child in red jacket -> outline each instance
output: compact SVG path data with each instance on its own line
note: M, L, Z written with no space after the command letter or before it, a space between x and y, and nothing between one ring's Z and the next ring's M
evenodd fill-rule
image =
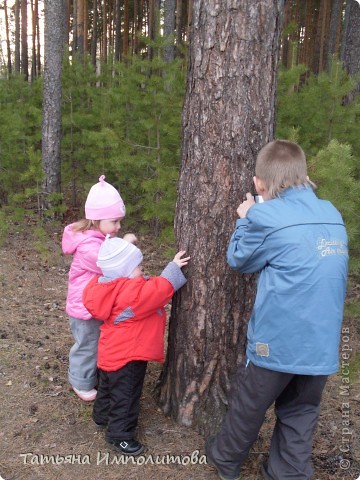
M133 438L139 415L139 404L148 360L164 363L164 336L166 315L163 307L170 301L175 291L182 287L187 282L180 268L188 264L190 257L183 257L186 251L179 251L158 277L146 277L142 275L141 264L143 257L141 251L134 245L122 239L107 237L100 249L97 263L104 275L92 279L84 290L83 299L84 304L93 317L104 322L100 329L100 336L98 350L99 385L93 412L93 419L98 426L107 427L106 440L113 448L126 455L140 455L144 449L143 445Z

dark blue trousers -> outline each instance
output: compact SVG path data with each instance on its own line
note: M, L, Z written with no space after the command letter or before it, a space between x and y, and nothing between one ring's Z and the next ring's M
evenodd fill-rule
M250 363L246 366L245 362L240 367L233 381L229 397L229 408L220 431L213 440L207 443L207 452L222 475L231 478L236 478L240 472L241 465L248 455L250 448L257 439L268 408L275 402L276 423L273 432L267 468L269 476L272 480L309 480L313 472L311 460L313 434L319 417L321 396L328 376L319 376L299 375L277 372L258 367Z
M140 400L147 366L147 362L138 360L130 362L120 369L113 372L105 372L99 368L99 381L98 390L93 411L93 418L96 423L100 425L107 425L106 439L114 441L130 440L134 438L135 431L138 421L140 409Z

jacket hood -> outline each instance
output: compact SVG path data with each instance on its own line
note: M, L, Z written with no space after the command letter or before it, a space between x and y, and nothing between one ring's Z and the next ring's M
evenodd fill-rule
M74 254L77 249L81 243L86 242L92 238L99 238L103 240L105 238L104 234L97 230L88 230L81 232L72 232L73 223L65 227L62 239L62 249L65 254Z

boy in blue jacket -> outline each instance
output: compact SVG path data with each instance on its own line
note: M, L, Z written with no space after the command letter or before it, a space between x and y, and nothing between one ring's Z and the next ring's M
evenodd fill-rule
M260 467L265 480L309 480L313 472L311 461L312 440L319 414L321 397L328 375L338 371L338 355L346 287L348 259L347 235L341 215L330 202L317 199L307 174L305 153L298 145L288 141L278 140L269 143L259 152L256 163L255 189L265 201L256 205L250 192L236 210L239 216L228 248L227 257L229 266L242 273L260 272L255 303L248 327L246 357L235 376L229 396L229 408L219 433L207 442L206 451L209 461L217 468L220 478L227 480L238 480L241 466L257 437L268 408L275 402L276 424L273 432L268 460Z

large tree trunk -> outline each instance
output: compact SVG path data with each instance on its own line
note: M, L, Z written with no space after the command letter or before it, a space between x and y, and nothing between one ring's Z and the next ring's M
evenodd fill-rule
M160 381L159 400L166 414L170 414L179 423L196 428L200 433L207 434L214 432L220 423L226 408L231 375L244 354L245 326L251 312L255 286L255 276L240 276L226 266L226 252L230 235L235 226L236 210L247 191L252 190L252 179L256 155L260 148L273 138L276 82L282 2L277 0L225 0L217 1L194 0L193 5L186 95L183 116L182 164L179 182L175 228L177 249L185 249L192 259L187 269L188 284L174 297L169 328L169 342L166 362Z
M65 0L46 0L45 5L45 39L44 54L45 58L43 86L43 113L42 136L42 165L43 175L42 190L43 194L42 201L42 207L44 211L48 209L54 204L49 195L60 192L60 168L61 164L60 155L61 127L61 84L62 60L64 45L64 20L63 16L66 11Z

